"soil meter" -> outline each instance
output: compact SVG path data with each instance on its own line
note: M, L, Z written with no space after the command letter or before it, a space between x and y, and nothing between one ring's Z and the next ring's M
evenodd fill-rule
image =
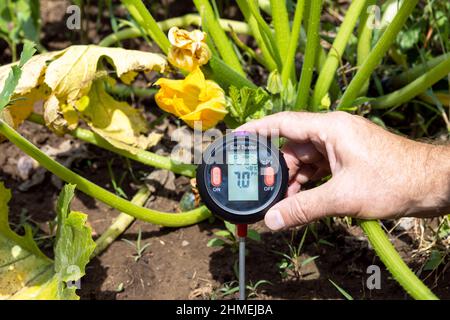
M266 212L285 195L288 183L288 170L284 158L278 148L273 145L267 137L247 132L234 132L216 140L204 151L202 164L197 168L197 186L202 199L211 212L221 218L237 225L237 235L239 239L239 274L240 300L245 299L245 238L247 234L247 224L256 222L264 218Z
M253 223L263 219L266 211L283 197L286 191L288 183L288 170L284 159L278 148L273 145L267 137L247 132L234 132L216 140L204 151L202 164L197 168L197 183L200 195L206 206L216 215L227 221L238 224L244 224Z

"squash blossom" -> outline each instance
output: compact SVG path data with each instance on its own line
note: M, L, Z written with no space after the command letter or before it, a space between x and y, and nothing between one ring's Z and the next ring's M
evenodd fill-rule
M172 46L171 47L168 54L168 59L171 64L180 69L191 72L199 66L201 66L207 63L211 57L211 53L208 46L205 42L206 37L206 33L199 30L195 30L191 32L176 27L172 27L168 33L168 38Z
M196 68L184 80L175 80L163 78L159 79L155 84L160 86L160 89L155 96L155 100L159 107L165 111L174 114L193 128L196 121L201 121L202 131L213 127L227 115L225 94L223 90L218 84L211 80L206 80L200 68Z

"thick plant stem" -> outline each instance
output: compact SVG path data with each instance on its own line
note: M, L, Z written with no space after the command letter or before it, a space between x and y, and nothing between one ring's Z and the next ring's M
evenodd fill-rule
M91 257L91 259L104 251L111 244L135 221L134 217L124 213L120 213L117 217L104 233L95 241L96 245L95 249ZM151 193L147 187L142 187L144 188L139 189L135 196L131 200L132 203L139 206L143 206L149 197Z
M297 97L295 106L295 110L306 110L310 95L309 92L317 54L317 49L319 45L319 39L320 17L322 9L322 0L310 0L309 3L310 8L309 12L307 34L307 38L304 61L298 86Z
M158 155L154 153L136 148L134 153L116 148L101 137L93 132L89 130L81 128L77 128L69 133L69 134L79 139L120 155L143 164L161 169L169 170L175 173L194 178L197 166L189 164L177 163L171 160L170 158ZM27 120L41 125L45 125L43 117L37 114L31 114Z
M122 2L125 6L131 15L136 21L139 25L157 44L164 53L167 54L170 46L170 43L165 34L161 30L156 22L141 0L122 0Z
M244 76L238 73L218 57L213 55L210 60L209 65L213 71L212 74L213 80L219 83L222 88L227 88L232 85L238 88L247 87L253 88L257 88L255 84Z
M434 95L437 100L444 106L448 108L450 108L450 94L447 92L434 92ZM435 99L432 98L432 97L425 93L419 95L419 98L424 101L431 104L435 104Z
M318 108L322 99L328 92L337 69L341 61L345 49L363 9L366 7L368 0L353 0L340 27L336 37L329 52L323 68L319 75L315 88L312 101L312 105L313 111L318 111Z
M228 38L224 31L219 24L211 6L208 0L194 0L195 5L202 18L202 23L205 25L208 32L221 56L223 61L227 64L235 71L241 75L245 76L244 72L230 40Z
M405 85L411 82L419 77L428 71L432 68L444 61L450 57L450 52L433 58L421 64L417 65L398 75L393 77L394 78L389 79L389 84L397 88Z
M173 213L166 213L138 206L104 189L73 172L48 156L17 132L1 119L0 121L0 133L14 144L25 153L34 159L45 168L67 183L75 184L79 190L92 197L97 199L110 206L120 211L130 215L136 218L153 224L171 227L180 227L195 224L210 217L210 212L205 206L189 211L177 214Z
M295 75L295 56L301 31L302 22L304 10L305 2L307 0L299 0L297 3L292 26L292 30L291 37L289 43L284 65L283 66L282 75L281 75L283 87L287 87L290 76L293 72Z
M263 56L268 66L268 70L271 72L276 69L277 69L277 65L269 49L263 39L258 23L255 18L251 13L250 9L246 0L237 0L236 2L245 18L251 31L251 33L260 49Z
M270 0L271 9L272 15L272 21L275 34L276 43L281 57L286 57L290 41L290 34L289 19L286 5L286 1L274 0Z
M436 300L438 299L425 284L418 279L416 275L412 272L399 255L380 226L378 221L364 221L360 220L359 224L367 236L372 246L381 260L392 275L411 297L418 300Z
M448 58L409 84L402 88L389 94L377 98L371 102L372 107L376 109L383 109L393 107L399 105L408 101L426 91L430 87L441 79L447 76L450 72L450 55Z
M362 66L366 59L369 55L371 50L372 37L373 33L373 29L371 25L367 23L368 21L369 15L368 11L369 7L376 4L376 0L368 0L366 5L363 10L359 24L358 31L357 56L357 66ZM367 80L359 93L359 96L365 96L367 93L370 84L370 80Z
M277 65L278 72L281 72L282 68L282 61L279 49L277 44L272 30L266 22L262 16L259 10L256 0L250 0L246 1L248 5L248 9L253 17L254 17L256 21L258 26L263 40L270 52Z
M188 14L178 17L172 18L157 22L159 28L163 31L168 31L172 27L187 27L192 25L197 27L201 26L201 19L200 15L196 14ZM99 45L107 47L113 45L113 44L123 40L140 37L144 35L142 31L138 28L134 27L129 27L107 36L99 42ZM251 31L247 23L244 22L226 19L219 19L220 26L222 27L224 31L230 32L232 30L238 34L250 34Z
M351 107L354 101L358 96L365 83L370 77L375 68L379 65L384 55L389 49L395 40L397 35L402 28L408 17L412 12L419 0L409 0L404 2L394 19L387 28L363 64L358 70L353 79L344 93L337 109L347 109Z

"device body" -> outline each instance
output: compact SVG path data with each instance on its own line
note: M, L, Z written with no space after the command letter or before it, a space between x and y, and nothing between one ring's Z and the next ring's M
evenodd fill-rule
M288 183L288 170L284 158L278 148L274 146L268 138L253 133L241 132L234 132L216 140L204 151L202 164L197 168L197 184L202 200L212 213L230 222L239 224L256 222L262 219L269 208L284 197Z

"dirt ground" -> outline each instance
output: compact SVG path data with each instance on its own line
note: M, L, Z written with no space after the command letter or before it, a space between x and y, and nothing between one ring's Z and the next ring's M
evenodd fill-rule
M186 228L163 228L139 221L135 222L121 238L135 241L141 229L143 244L151 244L137 263L133 257L134 249L123 241L117 240L102 254L91 261L86 270L87 275L82 279L80 294L83 299L187 299L220 297L220 290L224 284L236 279L232 270L237 256L228 248L211 248L206 246L215 231L223 229L223 225L217 220L212 223L208 221ZM272 283L260 285L257 291L258 299L339 299L343 296L330 284L329 279L338 284L357 299L407 299L404 292L390 276L372 250L358 227L346 227L334 224L330 231L323 222L317 225L319 241L309 232L301 258L320 256L316 260L301 269L301 277L282 277L277 267L282 258L275 251L288 252L287 243L291 236L290 232L272 233L261 222L252 227L262 234L262 243L248 242L248 281L255 283L260 280L266 280ZM47 221L54 219L55 201L60 190L55 185L50 173L46 173L44 181L26 191L19 190L24 181L18 175L17 160L24 155L14 146L6 142L0 145L0 177L13 192L13 199L10 204L12 223L19 222L21 212L25 211L30 218L28 222L38 225L43 231L48 230ZM107 159L115 158L113 169L117 176L125 170L119 158L94 146L84 145L88 155L96 155L86 159L80 159L73 162L72 169L94 182L113 191L107 166ZM78 192L71 209L87 213L95 236L99 236L119 213L115 210ZM161 187L150 199L146 206L171 213L179 210L178 201L184 192L190 189L188 178L180 177L175 179L176 191ZM57 137L38 125L27 123L21 128L21 133L39 146L50 145L56 148L71 137ZM410 259L410 254L417 244L406 234L392 240L396 247L414 268L423 261ZM381 290L366 290L367 267L373 264L379 265L382 271ZM449 298L450 286L448 270L440 279L438 287L433 290L442 298ZM123 184L125 190L129 195L133 195L133 182L125 180ZM133 164L134 170L151 170L139 164ZM434 285L431 276L427 284ZM302 230L297 237L297 244L302 234Z
M163 228L139 221L134 222L121 238L135 241L141 231L143 244L150 244L139 260L135 261L133 248L126 242L117 240L104 252L89 263L78 293L82 299L205 299L220 298L223 285L236 279L233 269L237 256L228 248L209 248L207 244L214 232L223 228L223 223L215 220L184 228ZM333 281L357 299L409 299L404 291L391 277L373 251L359 228L355 226L348 227L341 221L328 227L324 222L316 224L316 237L310 232L307 237L301 258L320 257L302 268L300 278L292 275L282 278L277 264L283 259L276 251L287 252L291 232L272 233L261 222L253 226L263 236L260 243L249 241L247 264L249 282L254 284L264 279L271 283L260 285L256 291L258 299L342 299L343 297L329 280ZM47 172L43 176L43 181L29 188L22 184L37 172L33 170L25 180L18 168L19 159L25 155L8 141L0 144L0 178L13 192L13 198L10 204L12 223L18 223L24 215L29 216L28 222L38 226L42 233L48 232L48 221L55 219L55 202L62 185ZM68 136L58 137L43 127L26 122L19 131L39 147L50 146L58 149L66 141L72 141L74 156L70 164L71 169L108 190L113 191L107 161L113 159L112 170L118 179L128 170L124 159L94 146L75 141ZM67 3L63 1L41 1L44 26L43 42L49 50L59 49L78 41L78 37L58 32ZM87 213L96 238L103 233L117 215L117 211L77 191L71 209ZM189 178L177 177L169 184L158 185L146 206L162 211L179 212L179 200L185 192L190 190ZM410 266L417 271L424 262L421 257L412 258L411 253L419 246L416 237L409 233L395 230L391 233L393 243ZM440 298L450 299L450 269L440 275L436 286L434 275L428 277L426 282ZM366 289L367 267L373 264L380 266L382 273L381 290L370 290ZM128 173L122 184L123 189L130 199L138 187L136 181ZM153 169L131 161L132 171L140 176L150 173ZM164 140L156 149L163 153L169 150L168 142ZM88 41L95 42L102 38L98 33L88 34ZM154 118L154 107L146 107L146 116ZM162 127L166 132L175 128L176 124L171 122ZM1 63L9 61L8 50L1 57ZM294 243L298 244L304 230L300 230ZM393 226L393 222L386 222L388 228ZM137 42L131 41L130 46L136 46ZM421 278L427 277L427 273L422 273ZM235 298L233 294L225 298ZM107 18L105 24L110 25Z

